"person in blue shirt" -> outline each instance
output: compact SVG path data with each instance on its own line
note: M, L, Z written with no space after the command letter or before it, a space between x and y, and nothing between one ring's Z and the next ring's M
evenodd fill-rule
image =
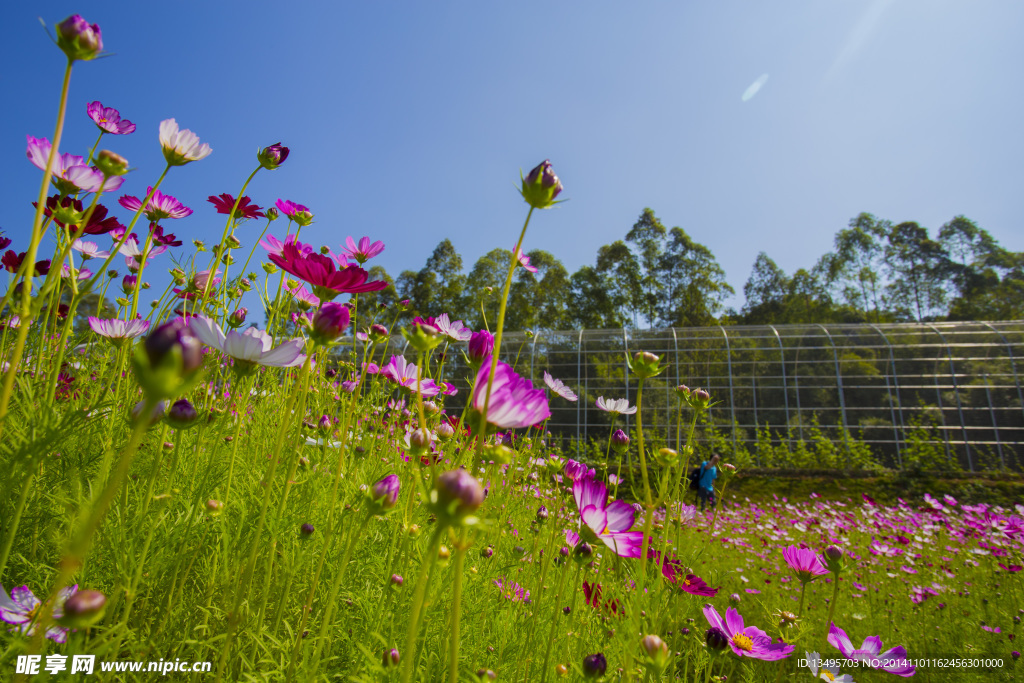
M720 459L719 455L715 455L708 461L704 461L701 466L701 473L698 482L698 497L700 502L701 512L703 512L706 504L713 510L716 503L714 492L714 481L718 478L717 465Z

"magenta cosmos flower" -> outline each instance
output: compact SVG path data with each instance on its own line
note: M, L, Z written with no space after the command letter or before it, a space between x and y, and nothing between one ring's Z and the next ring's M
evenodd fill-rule
M703 612L710 625L721 630L728 639L728 644L736 655L769 661L774 661L786 658L795 649L795 645L788 645L784 643L772 643L771 638L762 630L754 626L745 626L743 618L736 609L730 607L727 611L724 621L712 605L708 604L703 607Z
M255 328L249 328L242 332L230 330L226 335L218 324L206 317L198 316L190 319L188 325L195 336L206 345L210 346L235 359L237 368L242 371L250 371L257 365L279 367L297 367L306 360L302 352L305 343L303 339L295 339L285 342L273 349L273 339L266 333Z
M786 562L794 571L801 582L806 584L819 576L829 575L829 571L813 551L795 546L790 546L783 549L783 557Z
M180 130L174 118L162 121L159 127L159 140L167 163L171 166L184 165L193 161L200 160L208 156L213 151L207 143L200 144L198 136L188 129Z
M693 574L687 574L678 584L683 591L693 595L708 597L715 597L720 589L711 588L703 579Z
M565 399L574 402L578 400L577 395L573 392L560 380L553 378L546 370L543 375L544 382L552 392Z
M383 252L385 246L382 241L375 241L371 243L369 237L365 236L356 243L350 235L346 240L346 248L341 249L341 253L350 258L356 261L361 265L371 258L376 256Z
M310 225L313 219L313 215L308 207L288 200L278 199L276 205L279 211L298 224L303 227Z
M417 365L408 362L403 356L392 356L388 364L380 369L380 374L404 389L412 393L417 392ZM434 381L428 377L424 376L419 379L419 391L425 397L432 397L438 395L441 391Z
M287 235L284 243L271 235L267 235L265 239L259 242L259 245L272 254L282 255L284 244L292 244L303 254L310 254L314 252L313 246L296 241L298 235Z
M854 649L851 641L845 632L832 622L828 637L828 643L837 648L846 659L860 662L864 666L872 668L879 668L896 675L906 677L913 676L916 668L907 661L907 653L904 647L898 646L882 652L882 640L877 636L866 637L859 649Z
M37 612L42 603L26 585L12 589L9 597L4 587L0 584L0 620L16 627L14 631L31 636L36 632L38 618ZM68 598L75 594L78 588L77 584L63 589L58 594L52 610L52 615L54 619L62 618L64 605ZM52 624L46 631L46 637L58 643L65 643L68 629Z
M87 114L102 132L117 135L124 135L132 133L136 130L136 125L127 119L122 120L118 110L110 107L104 107L98 100L87 104Z
M602 396L597 398L596 405L600 410L610 413L614 416L621 414L630 415L635 414L637 410L637 406L629 406L628 399L606 399Z
M242 218L248 219L265 217L261 207L251 203L249 196L242 196L238 201L238 206L232 215L232 210L235 206L235 199L231 194L223 193L217 196L209 196L207 201L213 204L216 208L218 213L228 215L230 213L235 220Z
M323 301L329 301L343 293L359 293L384 290L388 285L385 281L367 281L368 272L358 267L352 266L341 269L336 268L332 259L317 253L304 254L295 245L284 243L281 254L270 253L269 257L272 262L287 272L305 281L312 286L314 294Z
M499 360L491 387L489 404L486 419L490 424L503 429L527 427L540 423L552 416L543 390L534 388L531 382L515 373L511 366ZM490 373L491 359L487 358L483 362L477 374L471 399L471 407L481 414L484 410Z
M88 320L89 327L96 333L106 338L116 345L120 345L126 339L134 339L140 337L148 332L150 325L148 321L139 319L127 321L116 319L101 319L90 316Z
M192 214L193 210L185 206L174 197L148 187L146 196L152 195L143 212L147 219L153 222L163 219L178 219L186 217ZM142 206L142 200L134 196L124 195L118 200L120 205L127 210L137 212Z
M517 259L521 267L531 273L538 273L538 268L530 264L530 257L518 250L518 245L513 247L513 258Z
M635 510L633 506L623 501L614 501L608 504L608 492L604 483L597 481L591 476L585 476L573 482L573 491L582 524L581 529L583 535L568 530L566 536L567 542L576 547L582 540L602 542L620 556L630 558L639 558L642 554L643 531L630 531L635 521Z

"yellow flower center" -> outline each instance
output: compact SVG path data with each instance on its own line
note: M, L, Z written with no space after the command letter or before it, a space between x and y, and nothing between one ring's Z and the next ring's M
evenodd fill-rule
M684 583L687 587L688 586L692 585L692 582L688 579L684 579Z
M733 636L732 643L742 650L749 652L753 650L753 642L751 638L741 633L738 633Z

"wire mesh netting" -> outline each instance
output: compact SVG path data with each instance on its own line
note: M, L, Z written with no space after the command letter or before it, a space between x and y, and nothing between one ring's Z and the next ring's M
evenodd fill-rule
M718 452L738 462L763 467L802 466L920 468L979 470L1022 468L1018 453L1024 434L1024 402L1020 379L1024 340L1024 322L966 323L740 326L651 330L586 330L505 334L501 357L539 384L545 370L577 392L581 399L574 404L552 395L548 429L578 451L607 440L613 418L595 407L597 397L637 399L638 384L625 363L625 354L646 351L661 355L664 374L646 381L642 401L645 437L656 445L677 446L686 436L689 414L680 414L675 389L680 384L707 389L716 403L695 433L694 443L700 452ZM618 416L614 425L629 431L635 427L635 417Z

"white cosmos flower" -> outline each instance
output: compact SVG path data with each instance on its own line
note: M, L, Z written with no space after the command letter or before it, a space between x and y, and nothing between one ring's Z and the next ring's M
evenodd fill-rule
M544 371L543 378L546 385L550 388L552 392L567 400L574 402L578 399L577 395L568 388L561 380L553 378L547 371Z
M169 165L175 166L187 164L192 161L201 160L210 154L212 150L208 144L204 143L200 144L199 137L190 130L186 129L180 131L175 119L171 118L161 122L159 129L159 138L165 158Z
M637 406L630 406L627 399L606 399L603 397L598 397L596 401L596 406L602 410L616 415L621 414L630 415L635 414L637 410Z
M277 367L295 367L300 365L306 360L302 352L305 343L303 339L292 339L272 349L273 339L266 333L255 328L249 328L241 332L231 329L226 335L217 323L206 317L197 316L189 319L189 327L200 341L243 363Z

